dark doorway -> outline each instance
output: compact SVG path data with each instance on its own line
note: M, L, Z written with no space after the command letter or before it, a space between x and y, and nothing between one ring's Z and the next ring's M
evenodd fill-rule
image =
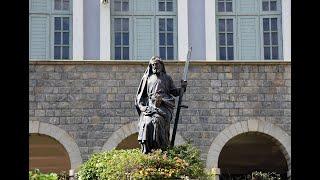
M280 148L280 144L275 139L268 135L260 133L255 133L252 132L248 133L241 134L233 138L226 143L221 152L219 158L218 165L221 171L220 180L247 179L247 175L252 173L254 171L270 172L274 172L281 175L282 179L286 179L288 169L287 165L287 161L283 153Z
M71 169L71 165L68 153L62 144L61 144L56 140L46 135L38 134L29 134L29 169L32 170L36 168L45 173L50 172L60 173L62 171L67 171L67 172Z

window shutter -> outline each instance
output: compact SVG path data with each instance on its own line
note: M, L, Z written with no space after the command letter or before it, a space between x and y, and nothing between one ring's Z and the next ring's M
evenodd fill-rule
M256 0L235 0L237 4L238 3L239 3L238 6L238 15L244 15L253 14L257 14L259 12L258 5L258 1Z
M144 60L150 59L154 54L154 22L153 17L143 17L139 18L135 18L134 21L134 29L135 33L134 40L134 46L135 50L134 51L134 55L135 59L139 60L143 59Z
M133 1L135 2L134 5L134 13L138 14L141 13L153 13L154 9L154 1L150 0L139 0L137 1Z
M32 59L48 59L49 57L49 17L46 15L31 15L29 21L30 24L29 27L30 28L29 33L30 53L29 58Z
M259 35L259 21L258 17L239 17L238 20L238 24L239 44L238 46L239 50L239 59L244 60L256 60L260 59L259 53L260 55Z
M49 9L49 4L48 0L29 0L29 4L30 2L29 6L30 10L29 12L32 13L48 13Z

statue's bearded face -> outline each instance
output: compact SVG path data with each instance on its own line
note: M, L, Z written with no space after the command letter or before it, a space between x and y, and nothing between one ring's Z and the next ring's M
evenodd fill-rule
M154 74L158 74L162 71L160 62L159 61L155 61L151 63L152 71Z

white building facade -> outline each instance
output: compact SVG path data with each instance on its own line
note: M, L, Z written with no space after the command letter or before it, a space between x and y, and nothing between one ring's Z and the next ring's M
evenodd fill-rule
M191 59L196 60L278 60L291 61L291 0L160 0L110 0L106 1L98 0L85 1L81 0L30 0L30 60L51 60L58 59L81 60L147 60L153 55L159 55L165 60L185 60L188 47L193 46Z

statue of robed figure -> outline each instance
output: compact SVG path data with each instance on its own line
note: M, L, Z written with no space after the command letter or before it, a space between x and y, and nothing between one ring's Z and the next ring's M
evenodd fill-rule
M164 65L162 61L159 57L155 56L150 60L147 68L142 78L136 95L135 104L137 111L139 115L138 134L138 140L141 146L141 151L146 154L150 152L154 149L164 149L170 145L170 122L172 118L175 105L175 96L179 96L181 90L185 90L186 85L187 87L187 82L181 83L181 88L176 88L171 77L167 74Z

